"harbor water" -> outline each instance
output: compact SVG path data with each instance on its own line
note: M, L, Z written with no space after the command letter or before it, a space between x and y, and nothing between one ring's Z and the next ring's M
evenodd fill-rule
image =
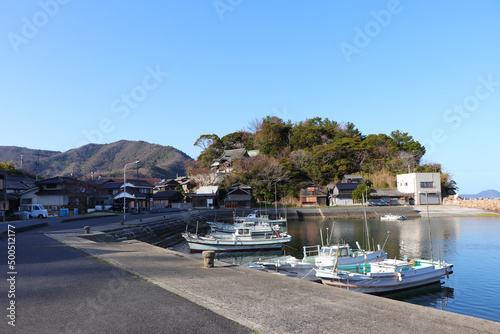
M366 250L368 237L373 249L373 244L382 246L387 239L384 249L390 258L418 258L443 260L454 265L453 273L439 284L387 295L383 297L457 313L500 322L500 217L496 217L465 217L431 218L429 235L429 221L426 217L400 221L368 220L366 225L363 220L312 220L288 222L288 231L293 237L292 242L284 247L283 252L261 252L220 254L216 255L219 260L242 265L262 259L287 254L302 258L303 246L321 244L321 235L325 244L328 240L332 243L347 243L356 249L356 240ZM429 237L431 237L433 251L431 255L431 245Z

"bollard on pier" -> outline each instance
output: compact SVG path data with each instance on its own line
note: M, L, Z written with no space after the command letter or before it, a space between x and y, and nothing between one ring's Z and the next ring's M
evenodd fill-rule
M213 251L204 251L203 250L202 255L204 259L204 266L205 268L209 268L214 267L214 262L215 252Z

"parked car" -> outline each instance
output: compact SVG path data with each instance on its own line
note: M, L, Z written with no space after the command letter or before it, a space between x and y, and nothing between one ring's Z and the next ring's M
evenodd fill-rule
M23 205L19 208L19 212L14 213L20 216L22 212L26 212L29 216L28 218L37 218L41 219L44 218L48 218L48 211L44 208L42 204L25 204L27 205Z

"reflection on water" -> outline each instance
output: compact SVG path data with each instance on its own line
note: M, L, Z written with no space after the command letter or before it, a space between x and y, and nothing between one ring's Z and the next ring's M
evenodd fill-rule
M439 309L445 310L449 300L454 298L454 289L449 287L443 286L440 282L432 285L408 290L397 293L388 294L383 296L386 298L403 301L410 303L424 306Z
M432 256L434 260L442 260L454 264L453 273L448 279L443 279L442 284L410 290L385 297L389 298L500 322L500 278L500 241L500 217L461 217L457 218L431 218L431 232L433 251ZM390 221L368 220L368 227L371 245L383 244L389 231L389 236L385 248L389 258L402 258L403 254L411 258L431 259L429 236L429 227L427 217L402 221ZM321 244L321 230L324 242L329 239L334 243L348 242L354 249L356 240L364 247L368 247L364 220L322 220L312 221L288 221L288 231L293 237L292 242L284 247L283 253L303 258L303 246ZM234 254L217 254L219 260L235 264L246 264L270 257L283 255L279 252L243 253Z
M260 251L240 252L216 253L215 258L217 260L236 265L242 265L255 262L266 260L271 258L278 257L282 255L282 250L272 250L270 251Z

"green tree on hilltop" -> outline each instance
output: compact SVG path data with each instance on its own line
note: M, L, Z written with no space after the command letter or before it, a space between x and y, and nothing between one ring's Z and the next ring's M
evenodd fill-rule
M398 130L391 132L391 136L395 143L398 149L409 153L415 156L419 160L425 153L425 147L420 144L419 142L414 140L412 136L411 136L406 132L402 133Z
M281 118L268 116L262 120L261 131L256 134L256 144L261 153L271 156L277 156L285 147L289 146L292 126L291 122L285 123Z
M223 150L223 143L221 139L217 135L213 134L204 134L199 137L194 144L194 145L199 147L203 149L198 159L201 163L201 167L208 168L212 164L213 160L217 158L222 154Z

